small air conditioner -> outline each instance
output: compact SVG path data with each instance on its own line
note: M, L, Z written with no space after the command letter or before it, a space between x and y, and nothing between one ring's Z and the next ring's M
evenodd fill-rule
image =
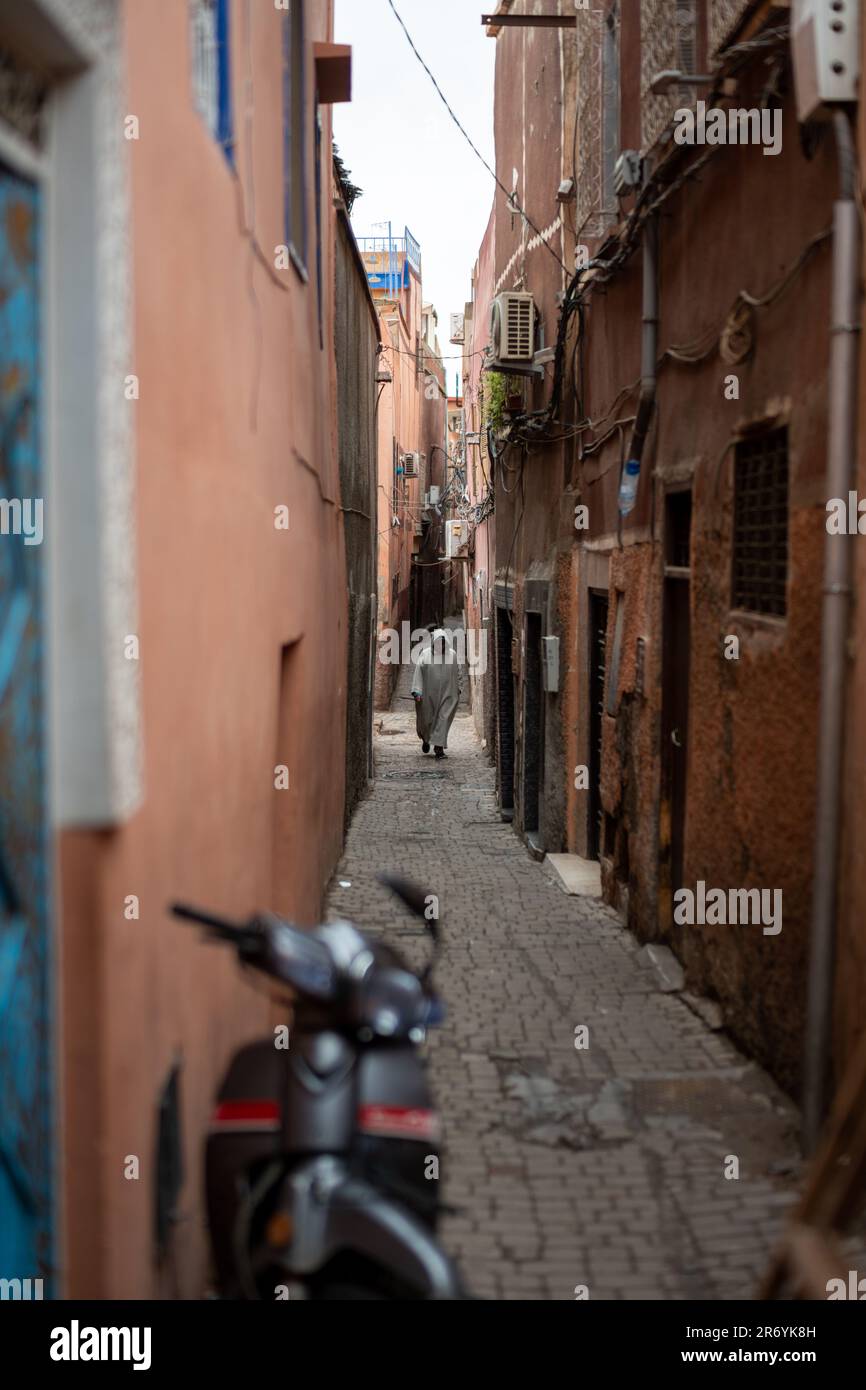
M417 452L404 453L401 457L401 462L403 466L403 476L406 478L418 478L421 465L424 455Z
M450 316L450 342L453 344L463 344L465 340L465 319L464 314L452 313Z
M491 316L492 360L490 364L494 369L514 363L532 363L535 343L535 307L533 294L526 292L509 291L498 295L493 302Z
M614 168L614 189L616 197L621 197L638 186L640 181L641 161L639 152L634 150L625 150L617 158Z

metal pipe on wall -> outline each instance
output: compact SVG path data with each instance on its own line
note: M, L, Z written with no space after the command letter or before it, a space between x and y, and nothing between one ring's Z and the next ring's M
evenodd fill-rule
M642 320L641 388L629 454L630 458L640 463L656 404L659 312L658 255L658 221L655 213L647 221L643 229Z
M832 1010L836 956L837 877L841 826L841 791L847 667L847 647L851 601L851 542L849 536L828 534L825 541L820 688L820 710L813 894L808 991L802 1134L804 1150L810 1154L817 1144L827 1106L832 1038ZM840 195L834 206L832 302L828 404L827 496L847 499L852 479L856 440L860 267L860 243L856 189L856 159L851 124L845 112L834 112L834 125L839 163Z

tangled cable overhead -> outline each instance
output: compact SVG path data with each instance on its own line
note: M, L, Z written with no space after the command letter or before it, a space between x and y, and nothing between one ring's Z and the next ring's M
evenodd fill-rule
M550 401L544 410L516 418L505 437L508 442L526 445L549 441L553 429L558 440L593 429L593 424L583 412L579 387L577 391L581 419L574 427L566 427L558 420L565 386L567 349L574 319L578 320L578 337L574 347L573 361L583 334L583 314L593 289L610 281L624 267L638 247L645 223L687 182L726 146L711 146L677 173L682 148L677 146L665 156L637 194L634 206L623 224L595 257L576 269L565 291L556 332L553 380ZM792 268L774 288L758 300L741 290L725 325L713 332L711 342L706 334L694 344L666 349L661 358L693 364L704 360L724 342L726 351L734 354L747 353L751 346L749 316L740 312L739 306L764 307L781 294L828 233L822 232L811 241ZM786 22L724 51L707 104L711 104L720 93L720 83L746 65L756 52L777 48L789 38L789 27ZM616 407L616 402L601 420L609 417Z

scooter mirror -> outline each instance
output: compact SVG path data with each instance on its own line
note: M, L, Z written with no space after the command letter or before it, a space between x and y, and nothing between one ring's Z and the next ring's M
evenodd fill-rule
M426 983L431 980L440 945L440 901L438 895L427 891L399 875L379 873L376 880L394 893L416 916L421 917L430 936L433 948L433 956L423 971L420 978Z
M401 876L381 873L377 875L377 881L394 893L413 913L435 927L438 920L438 899L435 894L430 893Z

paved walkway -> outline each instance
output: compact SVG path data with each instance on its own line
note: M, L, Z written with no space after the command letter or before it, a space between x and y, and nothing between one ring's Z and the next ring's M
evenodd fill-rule
M592 1298L752 1298L798 1178L795 1111L768 1077L698 1017L678 995L662 992L636 941L613 912L597 901L567 897L497 814L493 772L464 709L455 720L447 761L422 756L405 678L387 715L376 715L376 786L356 813L330 897L330 909L387 938L416 964L427 952L416 922L374 881L377 870L398 870L440 894L444 944L436 981L449 1009L448 1022L428 1043L432 1080L444 1120L443 1197L460 1211L444 1221L443 1238L478 1296L500 1299L573 1299L578 1285ZM588 1049L575 1049L575 1028L588 1027ZM724 1177L730 1155L739 1160L739 1179Z

